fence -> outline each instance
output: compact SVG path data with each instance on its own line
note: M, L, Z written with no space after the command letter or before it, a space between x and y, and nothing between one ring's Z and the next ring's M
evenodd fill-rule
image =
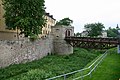
M70 75L74 75L76 73L80 73L82 75L76 78L71 79L74 80L78 80L79 79L83 80L84 77L89 76L91 77L92 75L92 73L96 68L103 60L107 55L107 52L109 51L107 51L103 54L92 63L89 67L82 69L78 70L68 73L61 75L50 78L44 80L52 80L63 77L63 80L67 80L67 76Z

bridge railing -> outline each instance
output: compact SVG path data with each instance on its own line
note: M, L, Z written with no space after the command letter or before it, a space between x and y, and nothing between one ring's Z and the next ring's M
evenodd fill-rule
M102 62L105 57L107 56L107 51L98 58L88 67L83 69L77 70L69 73L66 73L66 74L62 74L63 75L56 76L51 78L49 78L44 80L55 80L55 79L62 78L63 77L63 80L67 80L68 77L69 77L69 75L75 75L75 73L80 73L82 75L76 78L73 78L72 80L78 80L78 79L83 79L84 77L89 76L91 77L92 76L92 73L100 63ZM85 71L87 71L85 72ZM86 73L86 72L88 72Z
M98 38L90 37L80 37L68 36L70 37L65 37L65 40L72 41L76 40L79 41L92 42L104 43L115 44L119 44L120 42L119 38L104 38L96 37Z

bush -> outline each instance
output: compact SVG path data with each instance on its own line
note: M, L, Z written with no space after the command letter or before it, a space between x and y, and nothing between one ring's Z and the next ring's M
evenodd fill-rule
M34 41L39 38L38 37L36 34L31 34L30 37L30 41Z

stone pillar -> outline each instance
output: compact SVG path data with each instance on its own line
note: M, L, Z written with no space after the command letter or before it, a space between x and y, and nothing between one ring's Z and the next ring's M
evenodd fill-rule
M53 39L54 49L54 53L61 55L63 55L72 54L73 52L73 47L68 43L64 40L66 35L66 31L70 30L68 31L70 31L70 36L74 36L74 27L68 26L53 26L51 30L51 34L53 35Z
M118 54L120 54L120 43L117 47Z

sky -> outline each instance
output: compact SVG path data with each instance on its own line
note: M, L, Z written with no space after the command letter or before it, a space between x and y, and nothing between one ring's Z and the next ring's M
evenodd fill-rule
M110 27L115 28L117 25L118 24L120 28L120 0L45 0L45 5L47 13L48 12L58 21L64 18L68 17L73 20L73 24L75 33L80 32L82 32L84 30L84 26L85 24L94 23L100 22L100 23L104 24L106 30L107 29Z

